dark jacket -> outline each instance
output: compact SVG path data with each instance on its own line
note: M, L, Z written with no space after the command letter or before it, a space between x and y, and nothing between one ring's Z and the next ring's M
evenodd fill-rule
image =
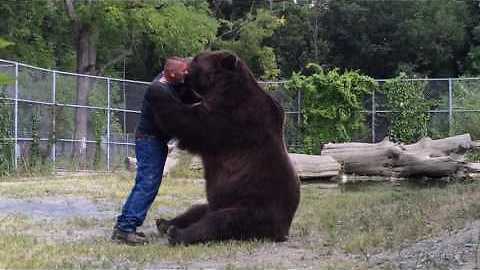
M155 136L169 140L170 136L163 131L158 129L155 124L153 111L156 105L151 102L152 91L159 91L158 87L153 89L150 85L147 90L144 96L142 107L141 111L140 120L137 127L136 134L137 137L142 135L151 136ZM155 82L157 86L161 86L161 90L170 92L184 103L188 104L192 104L196 102L200 101L200 99L194 92L189 89L183 84L177 84L163 83L159 81L163 74L161 73L153 80L152 84Z
M136 131L136 137L143 136L155 136L161 138L169 139L169 135L163 132L156 127L154 120L154 113L153 115L154 104L151 103L151 97L153 89L150 85L145 93L142 105L141 113L139 122ZM164 91L169 91L174 94L176 93L174 86L170 84L166 83L158 83L158 85L161 85ZM152 83L160 80L162 73L160 73L153 81ZM156 89L157 91L160 89Z

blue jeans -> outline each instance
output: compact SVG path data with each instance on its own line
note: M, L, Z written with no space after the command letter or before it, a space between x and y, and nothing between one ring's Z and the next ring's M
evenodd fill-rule
M135 147L137 162L137 172L134 186L129 195L123 207L121 215L117 219L117 223L115 228L125 232L135 232L137 227L142 225L146 217L147 213L157 194L162 180L163 171L168 152L167 140L158 138L153 136L142 136L141 138L137 138Z

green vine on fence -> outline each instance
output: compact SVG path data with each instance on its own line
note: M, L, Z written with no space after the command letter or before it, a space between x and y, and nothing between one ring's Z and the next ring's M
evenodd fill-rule
M433 104L425 99L424 90L426 86L426 82L406 79L404 75L402 75L394 79L387 81L382 87L382 91L384 92L388 109L392 111L390 119L390 124L389 135L390 139L396 142L411 143L427 135L427 127L429 119L429 115L428 111Z
M315 154L319 153L323 143L334 142L343 142L350 141L356 136L366 132L365 119L362 113L364 97L369 94L377 88L377 84L374 79L360 74L354 71L340 72L337 68L326 72L319 65L313 64L307 66L315 72L308 76L294 73L286 87L291 91L301 91L303 98L302 112L303 120L303 125L302 129L303 135L304 153Z
M2 88L3 87L11 83L12 83L12 79L7 76L6 74L0 73L0 176L8 175L12 173L14 169L13 163L14 157L14 145L12 141L11 126L11 105L3 98L7 97ZM1 38L0 38L0 50L14 44Z
M29 165L31 170L38 168L41 164L42 162L40 152L40 113L38 108L34 107L33 109L32 116L32 141L30 149L30 153L29 160L30 160Z
M14 145L12 141L11 126L11 113L10 106L8 102L2 98L7 97L2 93L0 91L0 176L5 176L11 174L13 170Z

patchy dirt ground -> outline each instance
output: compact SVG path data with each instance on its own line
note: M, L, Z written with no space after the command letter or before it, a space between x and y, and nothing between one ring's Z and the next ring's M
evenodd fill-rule
M395 266L402 270L413 269L458 269L467 270L478 269L479 256L480 226L480 220L466 225L463 229L455 231L445 232L437 237L420 241L404 247L395 252L378 254L372 257L371 261L373 265L381 265L390 264Z
M75 258L75 261L85 262L86 267L103 268L190 269L378 269L476 269L479 252L480 232L480 221L469 222L464 228L445 231L430 239L406 242L401 248L366 256L358 253L348 253L324 239L324 235L313 232L319 228L309 227L302 228L298 223L294 229L289 241L283 243L253 242L248 244L230 243L220 244L214 243L191 248L171 248L164 237L157 234L153 221L157 216L172 216L182 211L191 204L202 200L203 181L188 180L188 185L177 179L170 179L152 210L142 229L151 241L150 247L125 249L111 244L109 239L115 219L120 210L121 204L130 186L121 180L109 180L99 186L93 185L99 181L90 179L86 183L78 182L76 188L71 187L77 182L45 182L38 186L38 191L31 193L31 182L19 183L0 183L0 234L12 233L16 236L34 237L33 250L38 243L46 243L48 248L58 246L61 250L66 245L74 245L73 253L86 258ZM317 188L313 191L319 198L337 192ZM51 264L64 266L70 255L63 255L61 262ZM14 266L4 265L0 261L0 268L19 268ZM179 188L187 190L183 193L173 188ZM182 205L169 203L183 201ZM94 261L102 261L98 266ZM144 252L150 254L145 258ZM203 253L210 248L211 252ZM91 250L91 254L83 249ZM161 254L168 254L165 258ZM19 257L29 256L25 254Z
M60 220L74 217L103 218L113 216L112 205L102 205L81 197L65 197L59 196L57 197L53 197L25 199L10 199L8 198L0 199L0 215L18 214L27 216L36 219Z

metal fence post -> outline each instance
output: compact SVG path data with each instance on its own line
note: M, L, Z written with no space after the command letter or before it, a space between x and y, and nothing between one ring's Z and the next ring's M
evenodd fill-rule
M371 110L372 114L371 119L371 129L372 139L372 143L375 143L375 136L376 138L375 129L375 122L376 112L375 95L375 89L373 89L372 92L372 105Z
M52 141L53 139L52 146L52 160L54 173L55 175L56 169L56 73L57 72L53 71L52 76L53 76L52 81L52 104L53 102L52 109Z
M124 110L123 115L123 140L126 140L125 155L125 157L128 157L129 150L128 139L127 127L126 120L126 113ZM125 85L125 81L122 81L123 95L123 109L127 109L126 92ZM124 73L124 77L125 79L125 75ZM124 69L125 71L125 68Z
M19 88L19 64L15 62L15 87L14 92L15 90L14 96L15 94L14 103L14 139L15 143L14 154L14 167L16 171L18 168L19 147L18 142L18 104Z
M109 78L107 80L107 171L110 171L110 138L111 112L111 82Z
M448 110L449 116L449 135L452 136L453 134L453 95L452 80L450 77L448 80L448 88L449 106Z

